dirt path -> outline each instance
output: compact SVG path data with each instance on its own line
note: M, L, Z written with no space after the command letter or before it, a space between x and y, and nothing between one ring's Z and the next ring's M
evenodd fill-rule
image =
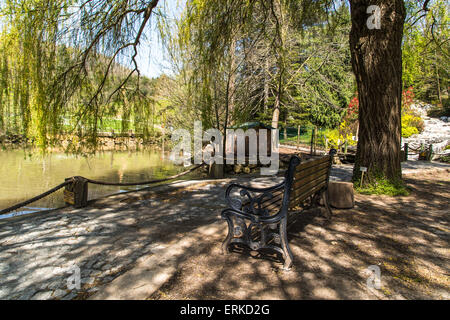
M406 180L412 191L408 197L367 196L356 195L356 208L349 210L334 210L333 220L329 223L320 216L317 211L305 213L292 227L289 232L291 246L295 259L295 268L288 272L280 270L281 263L247 253L233 253L223 257L220 252L221 240L225 233L206 236L201 239L202 250L181 261L174 276L147 299L450 299L450 265L449 230L450 172L442 171L437 173L409 175ZM374 265L381 269L381 289L369 289L366 283L369 276L367 268Z
M410 176L408 182L414 192L409 196L400 198L357 196L357 207L352 210L336 210L332 223L327 223L315 212L305 213L290 230L290 242L295 258L295 268L289 272L281 272L279 262L251 257L250 253L225 256L220 255L220 245L226 234L226 223L219 217L224 205L225 187L232 181L262 188L276 183L272 177L249 177L243 176L222 180L195 182L182 182L147 190L107 197L90 203L88 207L79 209L70 208L0 220L0 299L60 299L117 298L117 293L125 293L118 298L143 299L201 299L297 299L320 298L356 299L363 298L442 298L449 299L449 222L448 212L450 176L447 170L420 176ZM382 276L382 290L367 290L365 269L372 265L380 266ZM78 269L81 288L69 288L69 281Z

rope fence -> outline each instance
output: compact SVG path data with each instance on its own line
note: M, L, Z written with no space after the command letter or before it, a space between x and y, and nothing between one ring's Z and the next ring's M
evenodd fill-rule
M14 211L31 203L39 200L51 194L68 185L72 183L72 181L66 180L66 181L51 189L41 194L30 199L17 204L8 208L4 209L0 211L0 215L6 214L12 211Z
M62 183L32 198L7 208L0 211L0 216L9 213L36 201L37 201L65 187L66 187L64 198L65 202L72 204L76 207L83 207L87 201L87 183L90 183L98 185L111 186L134 186L154 184L169 181L188 174L196 170L205 165L204 163L203 163L183 172L177 174L166 178L132 183L118 183L99 181L78 176L68 178ZM73 198L72 201L67 201L67 194Z
M404 150L404 160L407 161L409 155L419 155L419 160L431 161L434 155L435 156L444 156L449 154L448 152L446 153L439 153L434 151L433 148L433 144L426 145L422 143L419 147L415 148L411 147L409 143L405 143L402 149L403 152Z

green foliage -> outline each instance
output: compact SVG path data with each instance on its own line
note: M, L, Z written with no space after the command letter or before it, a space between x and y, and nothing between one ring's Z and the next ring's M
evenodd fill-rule
M406 186L403 181L399 181L393 182L383 178L379 178L374 182L366 185L360 188L359 182L355 182L355 191L361 194L370 195L377 195L400 196L407 196L411 193Z
M420 116L416 114L416 112L411 108L415 95L412 86L402 92L402 116L401 120L402 132L402 137L407 138L415 134L418 134L424 131L424 122Z
M449 99L448 95L449 79L449 52L450 48L449 35L449 29L448 2L444 0L436 0L431 2L429 10L422 19L419 19L423 13L420 2L408 0L406 0L408 15L405 27L403 45L403 81L404 87L413 86L416 90L416 96L419 100L434 104L439 104L444 108L449 108Z
M199 0L188 1L184 15L176 24L170 47L175 64L183 67L176 71L181 75L179 85L183 90L176 92L180 97L173 102L176 108L183 107L193 118L198 117L204 124L223 129L224 125L257 120L276 126L312 125L330 128L338 127L354 89L347 35L350 29L349 9L346 5L340 6L338 11L330 12L327 19L325 1L317 1L313 4L309 1L284 1L267 3L263 1L235 2L225 1ZM292 12L294 6L297 12Z
M179 20L166 19L156 6L158 1L97 0L93 1L54 0L48 1L23 0L18 1L0 1L2 19L0 38L0 132L23 133L43 146L56 142L59 134L75 134L94 143L98 132L112 127L142 133L146 139L152 139L161 126L190 127L195 120L201 120L204 127L215 127L223 130L230 125L257 119L278 126L310 125L327 129L331 146L345 140L354 143L350 137L357 133L357 113L349 114L348 107L355 90L348 42L351 20L347 3L333 6L333 1L290 0L270 1L188 0L182 16ZM424 20L416 21L415 14L420 8L418 2L406 0L409 19L405 25L403 48L404 87L413 86L417 89L417 97L423 101L443 103L442 110L448 110L448 14L445 0L435 0ZM150 18L155 21L166 49L173 62L173 76L147 80L138 73L136 56ZM420 120L405 115L402 123L404 137L422 130Z
M115 119L120 122L119 131L133 130L148 139L155 130L155 125L162 121L158 113L160 108L154 98L163 92L156 86L161 80L152 80L137 76L134 56L132 54L132 67L125 67L121 57L134 53L141 33L136 33L136 27L140 22L144 27L147 19L140 20L150 3L130 1L110 1L102 0L82 2L67 0L35 1L30 0L2 1L0 5L0 92L0 133L22 134L33 140L36 144L44 149L51 144L59 144L59 135L79 135L80 142L88 142L88 148L96 148L97 134L109 126L103 123Z
M424 126L423 121L420 117L409 114L405 114L403 115L402 116L402 137L407 138L415 134L419 134L423 130Z
M406 126L404 127L402 122L402 137L407 138L408 138L415 134L418 134L419 132L416 127Z
M319 144L325 146L325 139L327 139L327 142L328 148L333 148L337 149L341 148L346 142L348 146L356 146L357 142L353 139L353 135L349 134L345 134L345 130L342 128L346 126L344 121L341 125L340 129L332 129L327 130L323 133L319 139Z

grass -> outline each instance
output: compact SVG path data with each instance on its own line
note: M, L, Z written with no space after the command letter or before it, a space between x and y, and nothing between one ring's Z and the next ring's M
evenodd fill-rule
M395 197L396 196L407 196L411 193L406 186L402 181L392 182L386 179L377 179L375 183L373 183L360 187L358 182L355 183L355 191L361 194L366 195L386 195Z
M302 129L302 132L298 139L298 135L296 134L290 134L288 131L287 139L284 139L283 129L281 129L280 132L280 144L294 144L296 145L298 141L302 144L310 145L311 141L312 131L312 129L306 129L304 132ZM316 146L325 146L322 142L322 137L325 131L319 129L317 133L316 140Z

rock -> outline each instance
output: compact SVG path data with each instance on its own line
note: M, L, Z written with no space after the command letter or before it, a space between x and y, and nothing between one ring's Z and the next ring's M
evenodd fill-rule
M18 300L30 300L30 299L36 292L37 291L33 288L31 288L22 293L20 297L19 296Z
M71 300L77 297L78 293L76 292L71 292L65 296L60 299L62 300Z
M354 198L354 194L353 183L349 182L342 182L330 181L328 188L329 201L331 206L338 209L350 209L354 207L355 203Z
M30 299L35 300L48 300L52 298L52 291L42 291L37 293Z
M58 289L54 291L52 297L56 299L59 299L66 295L67 295L67 291L66 290Z

